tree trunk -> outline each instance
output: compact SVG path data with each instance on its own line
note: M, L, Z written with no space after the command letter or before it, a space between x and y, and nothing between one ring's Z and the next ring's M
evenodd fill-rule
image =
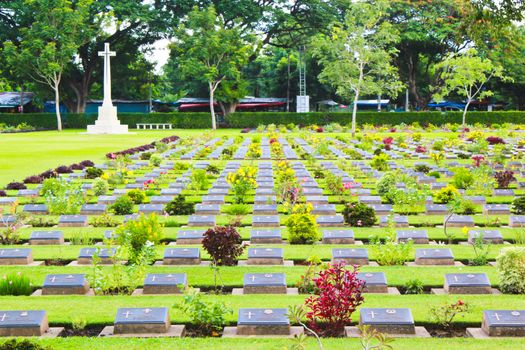
M55 108L56 112L57 124L58 131L62 131L62 123L60 109L60 103L59 86L59 82L55 82L54 88L55 94Z
M471 102L471 100L472 99L468 98L463 113L462 123L462 127L465 127L466 123L466 116L468 108Z
M290 81L291 67L290 58L290 54L288 51L287 74L287 94L286 108L286 112L289 112L290 110Z
M215 88L214 88L212 83L209 83L210 95L210 102L209 100L210 105L210 109L212 121L212 129L215 130L216 130L216 122L214 104L214 94Z
M238 104L237 102L231 102L233 103L227 102L220 102L219 100L219 105L222 111L224 116L225 116L236 111L236 106L237 108Z
M352 116L352 129L351 134L352 138L355 137L356 125L356 119L357 107L359 96L359 90L356 90L353 107Z

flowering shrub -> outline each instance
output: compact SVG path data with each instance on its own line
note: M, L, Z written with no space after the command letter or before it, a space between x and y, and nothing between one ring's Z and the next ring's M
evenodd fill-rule
M260 143L252 143L248 148L247 152L247 156L250 158L255 158L253 159L260 158L262 154Z
M291 244L313 244L319 240L318 226L316 222L315 216L311 214L313 207L310 203L306 204L298 204L293 207L291 215L286 220L285 225L287 226L288 234L288 238Z
M374 209L362 203L348 203L343 210L343 214L345 222L351 226L358 227L368 227L373 226L376 220L376 217Z
M455 198L459 196L459 192L455 186L448 184L447 186L441 189L433 195L436 201L436 203L441 203L446 204L453 200Z
M385 171L389 170L389 167L388 162L389 158L387 154L381 153L382 154L375 155L372 159L370 163L370 166L375 169L379 171Z
M244 249L241 237L234 227L228 226L217 226L207 230L204 234L204 238L202 242L203 247L212 258L214 265L232 266L236 264L237 258L243 253Z
M109 186L107 182L107 181L104 180L99 178L93 182L93 186L92 189L95 196L102 196L107 194L109 190Z
M85 202L84 193L79 182L69 182L64 179L58 179L52 178L50 179L46 179L43 183L41 191L42 195L45 199L47 207L50 213L55 215L72 214L79 214L81 207Z
M160 242L163 237L163 229L162 224L158 222L158 217L155 213L148 216L141 214L139 218L135 220L131 220L116 228L116 242L126 248L128 255L128 260L130 264L140 263L138 262L145 256L149 257L148 258L150 264L155 257L153 245Z
M420 145L416 147L415 150L416 153L425 153L427 152L427 148L426 148L423 146Z
M486 138L486 141L491 145L501 144L505 144L505 141L500 137L494 136L490 136Z
M248 192L252 189L257 188L257 183L255 179L258 170L254 167L248 166L243 166L234 173L232 172L228 174L226 179L229 184L231 184L231 188L233 192L234 200L235 203L245 203Z
M23 183L17 182L12 182L6 185L6 187L7 190L16 190L27 189L27 185L26 187Z
M510 183L517 180L514 176L514 172L510 170L506 170L502 171L499 171L495 173L494 177L498 185L498 188L508 188Z
M386 150L391 150L391 147L394 141L395 140L391 137L386 137L388 138L384 138L382 141L384 145Z
M434 152L430 154L430 158L437 164L435 165L440 165L441 163L445 158L445 156L443 152Z
M499 255L496 259L497 265L496 265L500 280L500 288L503 293L512 294L525 294L525 248L521 247L510 248L502 249Z
M363 303L364 299L362 295L365 283L357 277L357 267L354 266L352 271L345 269L344 264L335 264L318 273L318 277L314 279L315 286L319 293L319 295L311 296L304 301L308 309L306 316L312 328L319 331L326 336L338 336L342 335L345 326L351 323L351 316L356 311L357 307Z
M456 302L451 304L447 303L441 306L430 307L430 313L433 319L441 326L446 330L450 329L453 320L456 316L464 314L468 312L469 308L468 304L461 300L457 300Z
M457 168L454 172L452 183L456 188L461 189L466 189L471 186L474 182L474 178L471 171L469 169L463 168Z

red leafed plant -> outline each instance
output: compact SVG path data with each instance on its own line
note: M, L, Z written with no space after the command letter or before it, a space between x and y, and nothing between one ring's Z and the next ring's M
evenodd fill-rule
M386 137L388 138L384 138L382 141L384 145L386 150L390 150L394 140L392 137Z
M228 226L217 226L207 230L204 234L202 244L204 248L212 258L214 265L221 266L232 266L236 264L238 258L243 252L245 247L243 246L241 237L234 227Z
M311 327L324 336L341 336L344 331L344 327L350 323L352 314L355 312L357 307L363 303L364 299L362 295L365 282L359 279L357 273L357 267L353 265L353 270L346 269L344 263L337 263L332 265L328 268L318 273L318 277L313 279L316 288L319 292L318 295L311 296L304 301L308 309L306 317L309 322Z
M478 155L474 155L471 157L473 161L473 166L475 167L479 167L485 159L486 158L482 155L476 154Z
M423 153L427 152L427 149L423 146L420 145L416 147L415 150L416 153Z

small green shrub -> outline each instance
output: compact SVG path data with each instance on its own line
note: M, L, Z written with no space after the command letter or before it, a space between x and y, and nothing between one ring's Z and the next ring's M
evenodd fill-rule
M195 211L195 205L194 203L186 202L185 197L181 195L178 195L175 199L168 203L165 207L165 212L169 214L170 215L190 215L194 213Z
M144 256L144 250L153 250L153 245L159 243L163 236L163 226L159 223L157 214L152 214L148 216L141 214L139 218L135 220L131 220L123 224L116 229L116 239L119 244L127 248L128 256L128 260L130 264L138 263Z
M133 189L127 192L127 196L132 200L134 204L141 204L145 201L146 197L146 196L145 192L139 189Z
M90 224L94 227L115 227L119 225L119 221L117 220L109 214L105 213L99 216L95 216L90 220Z
M28 277L19 272L17 273L10 273L0 278L0 295L21 296L27 296L32 294L32 288L30 280Z
M12 338L0 343L0 350L51 350L51 348L39 344L34 341L29 339L17 338Z
M497 264L496 267L499 275L500 283L500 289L503 293L510 294L525 294L525 247L512 247L510 248L501 249L500 253L496 259Z
M405 294L423 294L424 290L424 286L422 281L421 280L416 278L417 279L411 279L407 281L404 285L405 290Z
M130 197L126 195L125 195L118 198L117 199L113 205L112 204L110 208L114 213L116 215L128 215L133 213L133 208L134 204Z
M454 171L454 175L452 180L452 184L457 188L462 189L466 189L471 186L474 182L474 178L471 171L469 169L463 168L458 168Z
M224 205L222 209L225 214L232 215L246 215L250 213L251 209L249 205L243 204L233 204L231 205L225 206Z
M104 171L102 169L94 167L90 167L86 169L86 173L85 178L88 179L94 179L98 178L103 175Z
M375 225L376 217L374 209L362 203L348 203L343 210L343 214L346 224L347 222L350 226L359 227L369 227Z
M288 231L288 238L291 244L313 244L319 240L318 226L314 215L310 214L313 208L311 204L297 204L292 210L292 214L287 219L285 223Z
M520 215L525 214L525 196L520 196L522 197L517 197L513 200L511 209L514 214L516 214Z
M109 185L107 181L103 179L99 178L98 178L94 181L92 189L94 193L95 196L103 196L107 194L109 190Z
M371 161L370 164L371 167L379 171L385 171L389 170L389 167L388 162L389 158L387 154L381 153L379 154L374 156Z
M152 154L149 160L150 161L150 165L157 167L162 163L162 157L158 154Z

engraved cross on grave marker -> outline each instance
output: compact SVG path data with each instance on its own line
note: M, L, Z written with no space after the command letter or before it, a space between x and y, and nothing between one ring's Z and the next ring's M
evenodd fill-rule
M6 313L5 313L1 316L0 321L1 322L6 321L4 320L8 317Z
M496 311L496 314L495 312L493 316L499 321L500 321L500 316Z
M129 317L129 315L133 314L128 310L127 312L126 310L125 317L127 320Z
M372 312L369 312L369 316L370 315L372 319L374 319L376 314L374 311L370 311Z

